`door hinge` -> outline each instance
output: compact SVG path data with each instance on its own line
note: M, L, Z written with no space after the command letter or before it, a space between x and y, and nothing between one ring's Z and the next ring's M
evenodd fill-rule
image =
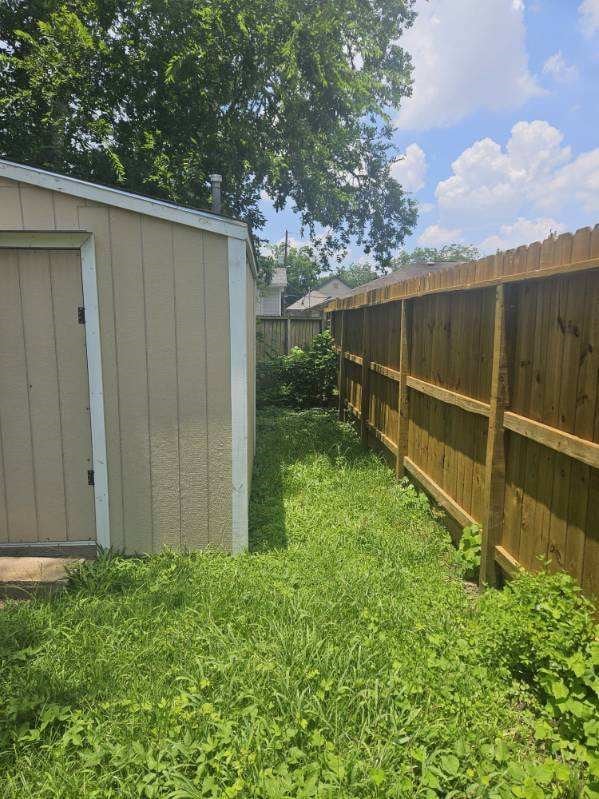
M81 324L85 324L86 320L85 313L85 307L83 306L79 306L78 308L77 315L78 323Z
M93 468L92 470L88 470L87 474L88 476L88 485L93 486L95 486L95 474Z

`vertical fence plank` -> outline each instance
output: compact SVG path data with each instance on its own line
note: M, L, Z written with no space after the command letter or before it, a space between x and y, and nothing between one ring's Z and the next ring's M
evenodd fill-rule
M409 400L407 378L410 369L411 329L411 303L407 300L402 300L401 305L399 380L398 405L398 422L396 468L396 477L400 480L404 475L404 458L408 453L408 438L410 423Z
M491 383L490 408L486 453L483 537L481 553L480 583L494 585L496 581L495 558L495 546L501 539L505 485L505 462L503 421L508 389L507 383L508 373L505 321L505 287L501 284L496 290Z
M346 369L345 348L346 341L345 337L346 325L345 317L347 312L341 310L337 311L335 326L337 332L340 328L340 345L339 358L338 383L338 389L339 399L338 410L339 418L343 420L345 416L345 399L344 395L345 387L345 373Z
M369 367L370 355L370 331L371 313L369 307L365 306L362 311L363 315L362 334L362 354L361 397L361 414L360 425L362 444L368 445L368 427L369 393L370 371Z

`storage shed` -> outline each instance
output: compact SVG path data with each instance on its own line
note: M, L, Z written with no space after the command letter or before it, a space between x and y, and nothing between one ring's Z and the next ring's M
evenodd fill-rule
M248 539L248 500L254 450L255 406L255 260L249 229L240 221L17 164L0 160L0 554L91 554L99 546L132 553L156 552L165 546L192 550L212 546L234 553L245 549Z

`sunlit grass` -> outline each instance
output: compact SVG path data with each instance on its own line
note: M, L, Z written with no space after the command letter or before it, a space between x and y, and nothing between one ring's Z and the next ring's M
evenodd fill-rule
M252 503L252 553L235 558L216 553L165 554L144 560L105 557L76 575L69 593L52 600L9 605L0 611L0 652L5 658L0 680L1 714L0 795L7 797L299 797L536 797L540 794L511 793L530 776L510 773L510 761L531 764L544 758L535 751L530 704L516 701L508 681L478 653L476 602L464 589L447 532L434 518L424 497L408 486L395 483L391 471L373 455L362 451L352 430L322 412L278 412L262 415ZM563 787L539 796L577 796L576 790Z

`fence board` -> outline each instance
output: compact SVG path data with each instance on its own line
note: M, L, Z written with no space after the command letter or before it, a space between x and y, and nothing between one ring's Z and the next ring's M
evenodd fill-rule
M261 360L288 353L292 347L304 348L310 344L316 334L323 330L323 318L293 317L280 317L258 316L256 328L257 352L257 359Z
M434 497L440 498L453 519L472 519L493 528L487 555L510 574L519 565L538 570L549 559L551 569L565 569L575 576L590 595L599 593L599 307L599 226L534 244L421 278L332 302L327 310L333 317L332 328L338 343L343 329L344 365L339 383L344 400L361 420L369 445L383 446L395 456L398 477L406 467ZM510 285L505 294L505 414L494 412L493 353L496 286ZM367 305L370 335L363 337L363 319ZM410 306L409 323L401 324L404 303ZM362 386L369 385L362 402Z

